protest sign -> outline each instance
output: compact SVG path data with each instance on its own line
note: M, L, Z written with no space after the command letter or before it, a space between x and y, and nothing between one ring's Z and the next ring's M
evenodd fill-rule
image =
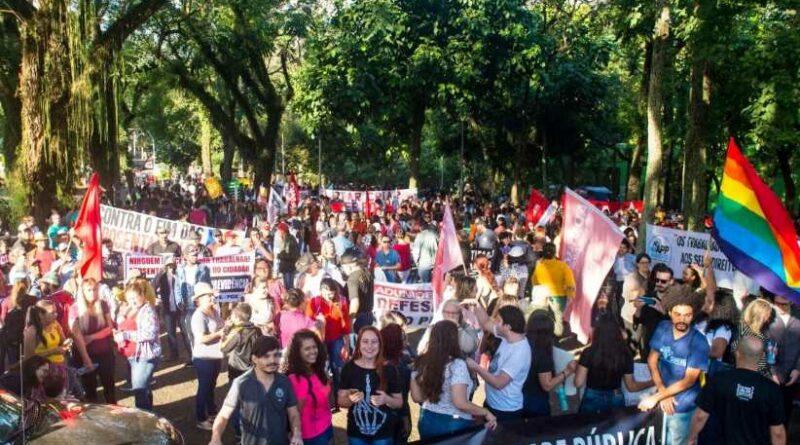
M103 238L110 238L114 244L114 250L121 252L144 252L147 247L158 239L156 232L161 228L166 228L169 232L169 239L182 244L188 241L193 233L200 232L202 240L210 240L215 229L210 227L196 225L183 221L176 221L160 218L142 213L117 208L101 204L100 212L101 212ZM244 239L245 233L241 231L235 231L240 241Z
M386 313L392 311L400 312L407 318L409 328L423 326L431 321L433 314L432 302L433 298L432 286L428 283L417 284L381 283L375 282L374 287L374 299L373 314L377 320Z
M218 257L209 257L199 258L199 262L208 266L210 271L212 287L218 291L218 302L225 302L240 301L246 287L254 273L254 264L255 254L252 252L243 254ZM148 279L153 279L163 267L170 256L126 255L124 262L124 274L126 282L134 269L138 270L140 274Z
M680 230L647 224L646 251L651 258L653 262L663 263L670 267L676 277L680 277L684 268L691 264L702 264L703 258L710 242L710 247L712 258L712 265L716 282L718 287L733 289L735 280L736 269L720 249L715 241L706 233L695 232Z
M435 440L429 439L411 444L415 445L429 444L448 445L588 445L603 444L626 445L663 445L663 414L658 410L643 412L630 408L606 413L590 414L572 414L499 423L497 428L493 430L477 427L466 432Z
M367 196L366 191L358 190L323 190L323 195L329 198L341 200L346 210L361 212L366 210ZM416 198L417 194L417 189L394 189L396 190L373 191L369 191L369 201L374 204L378 199L385 204L389 204L396 209L398 205L407 199Z

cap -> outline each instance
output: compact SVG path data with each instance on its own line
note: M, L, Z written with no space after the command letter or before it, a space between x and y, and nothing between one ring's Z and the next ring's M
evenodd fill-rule
M195 284L194 288L194 292L192 298L194 300L206 295L214 295L217 293L210 284L204 282L200 282Z

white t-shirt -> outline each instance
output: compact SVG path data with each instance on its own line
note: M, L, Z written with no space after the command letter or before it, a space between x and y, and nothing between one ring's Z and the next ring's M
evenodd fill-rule
M722 325L711 331L706 330L705 335L709 344L709 346L713 346L713 341L718 338L724 339L726 342L730 343L732 335L732 331L729 327ZM720 361L723 359L719 358L716 360Z
M489 372L495 376L504 371L512 380L501 390L495 389L490 385L486 384L486 399L488 406L497 411L512 412L522 409L523 405L522 388L531 366L531 351L528 341L524 338L514 343L509 342L501 338L501 342L490 364Z
M463 359L455 359L446 365L444 380L442 386L442 391L439 397L439 401L435 403L428 401L423 402L422 408L433 412L450 416L458 417L462 419L471 420L472 416L468 413L459 410L453 403L451 393L451 387L455 385L462 384L467 385L467 396L471 393L473 385L466 363ZM412 378L416 378L416 372L413 372Z

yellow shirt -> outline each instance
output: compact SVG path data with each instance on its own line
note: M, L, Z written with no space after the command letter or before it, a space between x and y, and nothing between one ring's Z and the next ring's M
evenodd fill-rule
M34 353L41 355L41 353L49 349L55 348L61 344L63 339L59 329L59 326L57 322L53 322L44 328L43 335L45 343L37 343ZM44 357L51 363L56 364L63 364L65 360L64 354L60 353L55 353Z
M543 285L549 290L549 296L560 296L573 297L575 290L575 282L573 273L567 264L563 261L555 259L541 259L536 265L533 276L533 285Z

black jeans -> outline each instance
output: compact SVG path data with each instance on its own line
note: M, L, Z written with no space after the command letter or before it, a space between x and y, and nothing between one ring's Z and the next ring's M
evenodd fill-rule
M191 345L193 345L193 335L191 329L191 319L195 309L193 308L191 309L182 311L181 322L181 326L182 334L184 337L184 341L188 346L188 355L189 357L188 362L192 362L192 352Z
M87 402L97 403L97 395L98 379L103 388L105 401L110 404L116 404L115 387L115 359L113 350L107 353L95 355L90 354L90 360L98 365L97 369L80 377L85 393L85 397Z
M181 333L181 340L185 348L186 348L188 357L191 358L191 347L187 333L183 323L183 317L180 311L174 311L162 310L162 316L167 336L167 345L168 343L171 358L178 358L180 354L179 353L178 328L180 327Z

